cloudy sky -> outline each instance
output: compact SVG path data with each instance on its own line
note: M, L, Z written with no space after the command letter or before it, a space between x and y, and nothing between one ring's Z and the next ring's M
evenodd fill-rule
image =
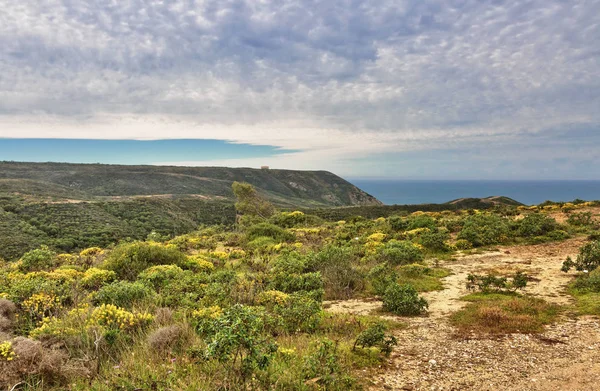
M327 169L348 177L543 179L600 179L600 0L246 0L105 0L0 0L0 160L51 160L159 164L254 166L265 164L278 168Z

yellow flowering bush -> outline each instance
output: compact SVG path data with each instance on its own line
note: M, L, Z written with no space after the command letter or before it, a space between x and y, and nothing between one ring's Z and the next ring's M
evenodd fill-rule
M79 280L83 277L84 273L73 269L57 269L47 274L47 278L52 280L59 281L65 283L71 283L77 280Z
M104 304L94 309L88 322L91 325L95 325L110 329L116 329L125 330L143 326L148 324L153 320L153 316L148 313L133 313L111 304Z
M276 290L270 290L261 293L258 297L258 303L261 305L267 306L279 305L281 306L286 305L289 299L289 294Z
M104 252L101 248L97 247L90 247L92 248L88 248L81 251L79 255L82 257L94 257L100 255L102 255Z
M95 268L93 267L85 271L81 280L82 285L86 288L93 289L97 289L104 285L109 283L115 280L116 274L114 271Z
M59 264L70 264L74 263L75 260L76 262L77 257L71 254L60 254L56 256L56 258Z
M212 319L216 319L220 317L223 313L222 307L217 306L211 306L196 310L192 312L192 318L195 320Z
M220 260L224 260L228 258L229 256L227 252L221 251L214 251L209 253L209 256L213 258L216 258Z
M51 337L62 337L76 335L77 331L75 328L67 326L64 320L59 319L54 317L48 318L49 317L42 319L41 325L30 332L30 337L36 339L41 339Z
M12 347L12 343L8 341L7 341L0 343L0 359L7 361L12 361L15 357L16 355Z
M385 239L387 235L383 233L379 232L377 232L368 236L367 239L370 242L381 242Z
M52 294L38 293L39 294L34 294L22 303L23 308L28 312L33 320L41 321L44 317L55 315L62 307L60 300L60 298Z
M187 259L184 265L186 268L196 272L209 272L214 271L215 267L213 263L207 260L201 255L195 255L197 256L192 256Z
M417 229L410 230L405 232L407 238L412 239L416 237L418 237L424 233L429 232L430 232L430 229L428 228L415 228Z
M203 308L193 311L191 315L193 324L198 332L203 333L209 333L214 330L215 321L223 315L223 311L221 307L217 306L212 306Z

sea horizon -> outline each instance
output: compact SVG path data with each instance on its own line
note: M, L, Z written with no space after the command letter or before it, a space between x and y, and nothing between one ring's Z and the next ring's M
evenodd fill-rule
M482 198L492 196L505 196L527 205L539 204L547 201L566 202L578 199L585 200L600 200L600 180L571 179L567 180L532 180L520 179L514 180L440 179L436 180L422 179L393 179L363 178L347 178L348 181L388 205L443 203L462 198Z

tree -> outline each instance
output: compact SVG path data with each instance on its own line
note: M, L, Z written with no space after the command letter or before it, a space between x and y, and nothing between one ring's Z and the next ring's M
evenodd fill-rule
M275 210L274 206L260 195L253 186L247 183L233 182L232 189L237 200L235 207L238 212L243 215L260 217L261 218L266 219L270 217L274 214Z

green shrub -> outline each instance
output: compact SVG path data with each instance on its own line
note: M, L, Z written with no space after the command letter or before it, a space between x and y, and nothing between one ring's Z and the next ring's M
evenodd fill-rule
M380 262L385 262L394 266L418 262L423 260L424 256L422 251L410 241L401 241L391 240L381 249L377 255L377 260Z
M600 266L600 241L594 241L589 243L588 243L581 247L578 256L574 262L569 256L566 261L563 263L562 270L566 272L570 270L573 266L578 271L582 271L586 270L590 272L594 270Z
M114 271L119 279L132 281L136 279L139 273L152 266L157 265L181 265L185 264L186 256L176 248L155 243L137 242L132 243L126 243L118 245L108 256L103 265L103 268Z
M137 303L148 300L154 297L154 292L147 286L140 282L117 281L101 288L94 294L92 300L95 305L104 304L111 304L116 306L130 309Z
M374 267L369 271L368 278L374 293L379 296L383 296L388 286L393 283L397 283L398 276L395 270L386 263L382 263Z
M313 352L304 359L303 368L303 376L304 380L310 380L317 379L320 389L329 390L350 390L354 388L354 382L352 378L344 373L344 369L340 363L340 357L338 349L338 343L325 338L312 347Z
M190 271L184 271L174 279L166 280L165 284L157 298L158 305L174 308L178 307L187 308L196 308L202 305L201 301L206 295L208 288L209 276L202 273L194 273ZM217 291L221 291L225 295L228 291L222 289L220 283Z
M410 285L402 285L395 283L388 286L383 297L383 310L399 315L411 316L422 314L428 308L428 304L426 300L418 295L418 292Z
M593 215L591 212L580 212L578 213L571 213L567 219L567 223L574 226L588 226L594 224Z
M427 249L432 251L445 252L449 250L446 242L449 238L448 233L440 230L431 230L423 233L420 237L420 243Z
M259 370L266 369L278 348L275 343L263 335L264 323L259 313L252 308L237 304L227 310L220 316L213 321L213 326L209 328L212 332L207 335L205 357L210 360L215 360L225 367L227 373L227 378L235 385L243 384Z
M391 228L395 231L403 231L407 229L409 225L409 220L401 216L390 216L388 219L388 223L389 223Z
M273 246L277 244L277 243L273 238L264 236L266 237L258 237L247 243L247 249L263 254L271 252Z
M102 286L112 282L116 277L116 273L112 271L108 270L100 269L92 267L86 270L83 277L81 281L82 286L89 289L98 289Z
M267 223L260 223L251 226L247 228L246 233L248 241L252 241L260 237L267 237L272 239L278 242L284 242L294 240L294 235L284 229L273 224Z
M523 272L518 272L510 277L498 276L492 274L484 275L468 274L466 287L470 290L478 290L484 293L488 293L493 292L497 293L508 292L514 292L519 289L523 289L527 286L528 278Z
M138 277L140 281L141 281L157 290L164 288L166 284L171 281L180 277L183 273L183 269L175 265L157 265L149 268L140 273Z
M476 247L500 243L505 241L508 239L509 229L506 219L490 214L477 214L466 218L463 227L456 238L466 240Z
M56 257L56 253L48 248L47 246L43 246L38 249L32 250L24 254L21 258L21 263L19 267L22 272L27 272L51 269L53 267L57 266Z
M387 357L391 353L394 346L397 346L397 339L392 335L386 335L387 328L383 323L379 322L374 324L359 334L356 339L353 346L353 350L360 346L361 348L378 347Z
M534 213L528 215L518 222L517 228L517 232L518 236L524 237L528 237L543 236L556 229L558 225L554 219L546 215L539 213Z
M472 248L473 247L472 243L465 239L458 239L454 245L458 250L468 250Z
M407 230L412 230L420 228L428 228L432 230L436 230L436 223L435 219L427 215L423 214L421 215L417 215L408 217L408 223Z
M553 241L560 241L568 239L570 237L569 233L563 230L553 230L546 235L546 237Z
M323 295L323 280L320 272L304 273L284 273L282 272L272 275L269 285L269 289L281 291L286 293L305 292L316 292L317 297Z
M320 323L322 314L322 308L320 303L308 294L304 292L291 294L284 302L275 303L271 308L270 312L279 318L281 327L286 333L312 332L317 329Z
M326 298L331 299L346 299L352 297L355 293L363 288L363 276L354 268L353 264L358 258L351 248L328 245L322 248L319 252L311 254L309 258L308 266L321 272L323 280Z
M575 281L572 286L575 289L580 293L584 293L591 292L600 293L600 269L597 268L590 273L586 273L578 277Z

